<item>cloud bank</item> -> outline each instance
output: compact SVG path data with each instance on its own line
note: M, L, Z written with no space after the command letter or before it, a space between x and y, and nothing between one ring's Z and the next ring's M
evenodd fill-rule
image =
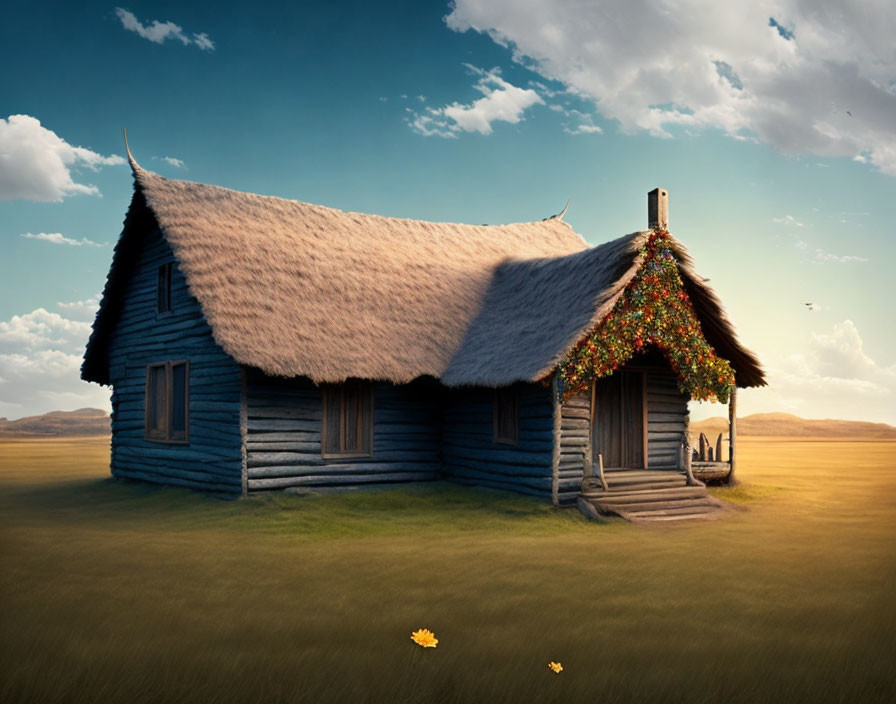
M84 350L98 304L98 296L87 300L61 303L56 305L68 316L41 308L0 322L0 415L13 418L42 413L52 410L72 410L84 407L97 407L109 410L109 391L94 384L88 384L80 380L79 372Z
M896 175L896 17L889 0L786 0L736 4L699 0L656 2L652 0L608 0L590 3L568 0L456 0L445 21L452 30L481 32L511 50L515 60L593 104L600 115L617 121L624 132L647 132L658 137L669 137L677 130L719 130L737 139L752 139L790 154L858 158L887 174Z
M48 202L58 202L73 194L101 195L96 186L75 182L72 171L80 166L96 172L101 166L126 164L124 159L118 155L104 156L87 148L73 146L52 131L43 127L38 119L27 115L11 115L7 120L0 118L0 201L25 200Z
M801 351L787 354L777 350L769 350L762 357L766 363L768 386L756 389L745 389L738 393L738 415L774 411L790 412L804 417L858 420L896 424L896 358L888 363L873 359L864 348L864 342L853 320L846 319L824 331L811 333ZM694 418L725 414L724 407L694 408Z

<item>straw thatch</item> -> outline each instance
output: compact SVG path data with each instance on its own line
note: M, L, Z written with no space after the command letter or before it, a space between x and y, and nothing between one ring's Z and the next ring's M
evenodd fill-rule
M521 379L539 379L548 374L585 335L609 312L641 265L641 250L651 231L643 231L624 236L599 246L561 257L506 261L497 268L479 314L470 326L464 342L441 378L447 384L505 385ZM719 299L696 272L689 254L680 242L670 237L686 291L691 298L708 343L735 368L738 386L764 386L764 376L756 356L740 345Z
M352 377L404 383L427 374L448 384L496 386L544 377L569 349L612 305L640 262L638 253L646 233L636 233L592 249L570 226L558 219L501 226L478 226L425 222L352 213L284 199L242 193L219 187L168 179L142 169L134 161L135 193L115 255L82 370L84 379L108 384L105 349L141 239L158 227L172 248L190 290L200 304L217 342L238 362L276 376L306 376L317 382L337 382ZM678 249L683 274L711 344L737 369L739 385L764 384L757 360L739 345L716 297L693 272L683 248Z

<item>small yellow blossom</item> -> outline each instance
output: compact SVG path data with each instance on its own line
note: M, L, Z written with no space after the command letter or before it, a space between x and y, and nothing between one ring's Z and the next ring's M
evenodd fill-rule
M438 641L430 630L426 629L421 629L411 633L411 638L414 642L422 647L437 647Z
M554 673L558 673L563 670L562 663L550 661L548 666Z

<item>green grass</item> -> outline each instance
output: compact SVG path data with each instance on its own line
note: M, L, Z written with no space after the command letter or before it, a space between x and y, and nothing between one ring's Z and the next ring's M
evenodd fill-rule
M718 521L662 528L586 522L576 511L558 511L528 498L443 484L392 490L304 496L279 494L228 503L185 491L108 479L108 441L3 441L0 452L0 701L11 702L558 702L893 702L896 698L896 443L741 440L739 488L715 490L743 508ZM441 641L436 649L421 650L409 641L411 630L430 627ZM550 659L564 663L558 676L546 667Z

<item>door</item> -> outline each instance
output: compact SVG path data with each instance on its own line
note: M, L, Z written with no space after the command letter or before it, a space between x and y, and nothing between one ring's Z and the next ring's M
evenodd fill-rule
M594 454L602 453L604 468L644 468L646 464L645 381L646 373L642 371L623 370L596 382L594 391L595 397L592 425Z

